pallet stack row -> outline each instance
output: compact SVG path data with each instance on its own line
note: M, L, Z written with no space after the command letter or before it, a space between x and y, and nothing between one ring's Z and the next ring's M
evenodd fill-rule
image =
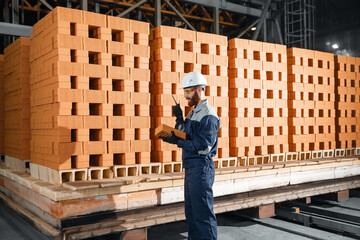
M156 167L160 161L170 166L181 161L181 149L166 143L154 136L155 128L162 124L174 126L176 121L171 111L174 105L173 97L179 102L186 116L190 110L181 85L181 80L189 71L199 71L207 78L206 97L221 120L217 158L237 157L340 148L358 147L360 136L360 58L343 57L316 51L294 48L287 49L282 45L239 39L228 40L223 36L164 26L156 27L150 32L148 23L98 14L90 12L58 7L34 25L32 39L21 38L6 48L4 56L0 56L0 154L4 152L7 165L18 170L26 170L26 162L31 159L31 175L47 181L54 173L71 181L98 178L123 175L119 167L133 168L134 175L140 171L137 164L149 164ZM106 171L102 177L92 175L92 171Z
M230 112L230 155L234 157L284 153L288 151L288 127L287 120L288 116L287 103L287 69L286 46L242 39L231 39L229 42L229 48L228 52L229 60L229 90Z
M0 153L1 157L0 155L1 158L3 153L4 155L4 121L5 117L4 106L5 99L4 92L4 55L0 55Z
M228 100L227 93L228 89L227 82L227 38L222 36L165 26L160 26L152 30L150 37L150 44L151 52L150 56L151 78L151 94L152 131L151 136L154 136L154 129L161 124L165 124L173 127L175 124L175 118L172 114L172 108L175 104L172 95L181 106L185 117L191 109L188 105L181 87L181 80L187 72L197 71L202 73L207 80L208 84L205 93L210 105L214 108L221 120L222 127L219 132L219 140L217 157L229 157L228 146L229 142L228 133ZM170 145L155 137L152 138L152 161L157 162L168 162L181 161L181 151L176 146Z
M360 144L360 58L341 56L335 56L336 74L336 116L336 148L347 148L358 147Z
M150 163L150 142L149 138L150 118L149 107L150 103L149 84L149 48L148 43L149 25L146 23L89 12L58 7L33 26L33 36L31 40L31 115L31 159L32 163L58 170L71 169L82 169L92 167L110 167L116 165L143 163Z
M5 126L4 147L5 158L6 164L12 168L19 168L19 170L25 170L25 163L21 164L23 160L30 160L30 87L29 80L30 74L29 57L30 39L21 37L12 44L7 47L4 51L4 83L3 87L4 95L4 109L5 113L4 122ZM20 167L18 164L20 161Z
M335 135L335 78L334 55L330 53L294 48L287 49L288 59L288 73L289 109L289 150L294 152L301 151L306 151L332 149L336 148Z

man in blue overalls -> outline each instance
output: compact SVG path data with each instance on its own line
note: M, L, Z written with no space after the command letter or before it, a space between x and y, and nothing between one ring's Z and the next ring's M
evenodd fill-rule
M188 224L189 232L188 239L194 240L198 240L202 239L211 240L217 239L217 228L216 217L213 210L213 194L212 187L214 182L215 166L212 157L216 156L218 141L218 133L220 126L220 119L210 105L205 97L205 86L208 84L205 78L201 73L195 72L189 72L182 80L182 87L184 90L184 96L188 101L188 105L196 107L189 113L184 121L182 111L178 103L173 109L174 114L176 117L176 128L186 133L186 140L178 138L172 131L172 137L160 137L166 142L174 144L183 149L182 154L183 166L185 169L185 213Z

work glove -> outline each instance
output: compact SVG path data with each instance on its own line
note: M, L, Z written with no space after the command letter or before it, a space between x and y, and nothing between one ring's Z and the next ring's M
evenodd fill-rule
M159 136L159 138L160 138L164 141L171 144L176 144L177 146L179 139L180 138L176 136L174 132L175 131L170 132L172 133L172 136L168 137Z
M183 122L183 112L180 106L180 104L176 104L173 108L173 114L175 115L177 122Z

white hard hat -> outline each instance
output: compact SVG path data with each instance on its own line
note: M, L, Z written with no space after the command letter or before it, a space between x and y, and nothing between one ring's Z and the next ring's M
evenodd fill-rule
M181 84L184 89L186 88L200 86L207 86L207 82L206 79L201 73L197 72L190 72L186 74L182 80Z

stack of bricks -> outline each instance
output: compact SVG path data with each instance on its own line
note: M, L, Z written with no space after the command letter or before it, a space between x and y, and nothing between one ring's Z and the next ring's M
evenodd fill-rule
M110 152L113 156L114 160L114 165L145 164L150 163L151 155L150 124L150 80L149 59L150 55L149 38L149 24L143 22L108 16L108 26L112 35L111 41L108 41L108 53L111 53L112 64L109 68L108 76L112 82L112 92L109 92L109 100L112 105L113 112L113 116L109 117L109 128L112 128L114 142L110 142L112 148Z
M336 148L351 148L360 146L360 58L341 56L335 56L335 60L336 70L335 74L336 80L336 109L337 113L336 120Z
M165 26L160 26L152 30L150 37L150 44L151 52L150 56L151 76L151 104L152 122L151 126L152 146L152 162L170 162L181 161L181 151L176 146L165 143L154 136L154 129L161 124L165 124L174 127L175 125L175 118L172 113L172 108L175 104L172 95L180 105L186 118L188 113L191 109L188 105L181 87L181 81L186 73L194 71L201 72L207 80L208 84L205 93L210 105L214 108L221 120L222 127L219 132L219 140L217 157L229 157L228 147L229 143L228 132L228 120L227 75L227 37L205 33L201 33L189 30Z
M272 154L285 153L288 151L288 127L287 120L288 116L287 105L287 68L286 47L281 45L241 39L231 39L229 42L229 48L228 52L229 60L229 88L230 110L230 156L235 157Z
M0 55L0 154L1 160L3 160L4 148L4 121L5 117L4 106L5 99L4 92L4 55Z
M145 163L150 163L150 148L149 131L150 123L149 106L150 102L149 85L149 49L148 45L149 25L146 23L124 19L83 11L58 7L47 15L33 27L33 36L31 40L31 89L32 93L31 104L32 117L31 122L31 160L33 164L57 170L84 169L90 168L88 178L101 178L101 174L92 176L90 169L100 169L109 170L110 166L126 164ZM111 171L107 171L106 177L112 177ZM83 180L84 176L79 174L79 180Z
M289 105L289 150L294 152L301 151L308 151L330 149L335 149L335 90L334 55L330 53L294 48L287 49L288 57L288 75Z
M30 78L29 55L30 39L21 37L4 50L4 104L4 111L5 115L4 119L5 125L4 149L5 157L5 161L7 166L20 171L26 171L26 162L28 162L30 158Z

